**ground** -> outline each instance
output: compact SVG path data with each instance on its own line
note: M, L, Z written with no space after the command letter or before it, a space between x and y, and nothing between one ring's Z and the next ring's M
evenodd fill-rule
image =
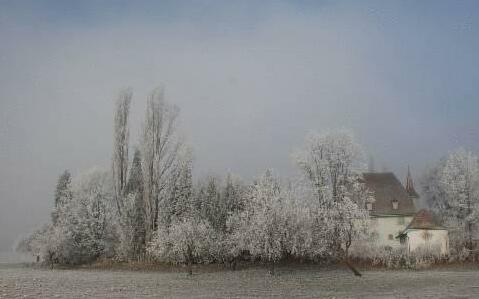
M80 269L70 270L62 270L36 269L10 265L0 265L0 298L149 298L261 298L265 297L304 298L479 298L479 271L469 270L391 271L363 271L363 277L356 277L345 269L324 269L316 267L297 268L281 267L277 269L277 275L271 277L264 268L245 269L233 272L229 270L201 272L190 276L181 272L172 272Z

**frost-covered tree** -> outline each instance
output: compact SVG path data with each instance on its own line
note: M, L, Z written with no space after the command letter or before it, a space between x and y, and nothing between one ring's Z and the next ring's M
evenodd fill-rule
M323 240L316 237L320 234L314 230L318 228L315 224L315 206L312 202L311 189L300 181L290 181L283 189L282 196L284 197L282 210L286 228L287 251L290 256L295 257L301 260L307 259L312 260L321 255L325 249Z
M222 231L223 229L223 205L220 188L220 178L213 176L209 176L203 181L199 182L198 191L196 197L196 205L200 214L201 218L206 220L218 231Z
M61 245L64 239L61 233L62 225L64 219L68 218L70 208L73 204L73 191L71 173L66 169L59 177L55 191L53 212L52 210L51 216L52 224L44 225L19 241L16 246L15 250L19 252L25 253L29 252L39 260L41 258L52 266L54 262L58 262L61 250Z
M124 193L127 182L127 178L129 162L128 152L129 142L129 130L128 123L130 106L132 97L132 93L131 89L126 89L121 91L115 103L114 124L114 139L112 163L112 173L113 179L114 197L118 214L121 216L123 208Z
M43 250L45 243L45 236L47 235L47 231L50 229L49 225L43 225L42 227L34 231L28 235L22 238L16 243L15 247L15 251L21 253L29 253L36 257L38 262L40 257L43 257Z
M79 215L83 214L85 223L87 223L90 235L94 242L92 250L99 256L109 253L112 249L111 238L113 237L110 224L111 220L114 216L112 212L112 196L111 178L108 173L97 169L94 169L79 177L76 188L76 199L80 206Z
M159 210L159 225L164 226L169 226L171 222L175 219L181 218L186 216L190 216L197 213L197 211L192 212L192 197L193 193L192 170L192 156L190 148L183 147L180 151L172 169L165 195L161 198Z
M49 264L51 269L53 269L55 263L60 263L58 262L74 264L72 262L64 260L67 256L67 251L66 251L69 239L64 227L58 226L48 225L41 236L41 242L40 253L45 263Z
M146 240L150 242L154 231L158 228L159 201L166 191L170 178L181 144L177 132L177 120L179 113L178 107L167 102L164 98L164 94L162 89L155 89L148 98L144 125L143 128L141 144L142 158L142 168L144 188L145 224Z
M426 169L420 181L422 189L422 194L421 198L423 204L435 212L435 214L441 216L445 216L444 213L449 207L448 206L445 194L443 189L441 185L440 179L441 173L445 166L446 158L443 158L435 165ZM443 221L446 219L440 219Z
M235 216L230 223L233 232L231 237L238 253L246 249L253 257L269 263L272 267L270 272L274 273L274 264L283 258L288 249L287 245L289 241L287 232L288 230L285 214L284 198L282 195L279 179L272 172L268 170L251 188L247 195L248 200L246 201L244 210Z
M466 246L469 250L473 249L474 245L473 239L478 228L479 218L479 160L478 156L471 152L464 149L458 149L447 156L447 158L439 162L437 166L428 173L426 177L424 187L425 195L430 206L440 215L447 226L449 227L451 236L453 240Z
M120 260L132 260L138 257L141 253L140 249L142 244L141 240L141 232L139 235L136 225L136 213L137 193L129 193L124 195L123 202L123 211L116 224L116 234L118 237L118 241L116 247L116 257Z
M60 176L58 180L55 192L54 205L52 216L52 220L53 224L55 224L64 206L68 204L72 200L71 179L71 175L69 171L65 170Z
M224 204L225 211L224 216L224 223L226 223L227 218L233 214L240 211L244 208L243 195L244 191L245 193L245 188L243 184L239 178L230 173L228 173L226 177L221 197L222 196Z
M67 201L59 200L57 202L55 223L45 226L31 234L18 249L31 252L36 256L40 255L44 261L48 262L52 267L54 263L68 264L72 265L92 262L101 257L109 257L113 255L116 239L114 225L115 215L112 183L110 173L94 169L80 176L71 182L70 176L66 179L59 180L68 184L58 184L69 188L58 188L67 191ZM66 198L62 196L58 198Z
M314 199L315 208L312 210L315 215L314 226L314 237L320 242L325 242L325 254L335 258L347 259L348 249L354 239L360 236L367 226L368 214L365 208L365 204L371 196L361 181L361 174L364 167L363 156L361 148L354 140L351 133L344 131L339 131L323 134L312 134L307 138L305 148L295 154L296 163L309 183Z
M208 263L214 260L212 249L215 243L215 232L208 222L194 217L186 217L182 219L175 219L169 227L161 227L160 226L148 248L148 252L159 260L176 264L184 264L188 265L189 274L192 274L192 263Z
M180 218L186 216L190 216L193 214L191 210L193 191L192 161L192 155L190 149L187 152L183 154L179 160L179 165L177 165L174 177L174 181L172 182L173 192L172 196L174 200L175 205L174 206L173 214L175 218Z
M445 166L441 174L441 185L443 186L445 195L449 209L448 213L456 220L456 225L463 229L465 236L468 249L473 249L473 240L474 234L477 229L477 225L479 218L479 161L477 155L463 149L451 153L446 161Z
M355 142L351 133L347 131L339 131L320 134L313 133L308 136L304 149L296 152L294 156L296 163L310 183L319 203L327 207L340 199L345 186L347 186L359 179L361 172L364 168L363 154L361 147Z
M39 229L34 231L29 235L18 242L15 249L17 252L24 253L29 253L36 257L37 262L41 260L52 268L54 264L59 262L62 257L65 250L65 243L67 235L64 232L61 226L48 224L43 226Z
M50 229L48 240L54 239L54 246L49 250L58 262L66 264L79 264L93 261L102 256L109 256L113 250L114 238L113 229L111 225L112 221L113 195L110 176L105 172L97 170L92 170L82 175L74 181L73 192L73 197L70 203L64 207L64 210L58 219L57 224ZM52 244L45 244L49 246Z
M209 176L199 181L196 187L196 191L194 197L194 206L199 211L201 218L208 220L217 232L226 233L227 229L227 219L233 214L240 211L243 207L243 200L245 188L240 179L231 174L228 174L224 180L217 176Z
M121 245L120 254L125 257L131 259L140 255L145 252L145 213L143 199L143 179L141 163L141 152L136 148L130 170L128 182L125 189L125 212L120 219L122 222L122 229L120 233Z

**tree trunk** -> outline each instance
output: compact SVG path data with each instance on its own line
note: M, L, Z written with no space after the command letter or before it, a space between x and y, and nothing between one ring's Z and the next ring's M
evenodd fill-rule
M156 195L155 201L155 205L153 225L152 231L155 232L157 230L158 226L158 222L159 202L158 195Z
M272 261L270 264L270 274L274 276L275 274L275 261Z
M473 251L472 250L474 249L472 237L472 225L471 221L468 222L468 226L469 242L469 250Z
M51 253L49 253L49 257L50 267L53 271L54 263L53 254Z
M190 259L188 262L188 275L190 275L190 277L193 273L192 262Z
M350 237L349 239L346 243L345 250L344 250L342 262L353 272L355 276L361 277L362 275L349 261L349 249L352 242Z
M362 275L348 260L347 256L345 259L343 259L344 264L353 272L355 276L361 277Z
M233 259L232 264L232 270L235 271L237 266L237 264L236 259Z

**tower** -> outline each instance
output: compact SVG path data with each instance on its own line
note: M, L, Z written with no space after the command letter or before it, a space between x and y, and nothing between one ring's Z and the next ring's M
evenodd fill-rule
M412 178L409 165L408 166L408 171L406 181L405 188L409 196L413 198L419 198L419 196L416 191L414 187L413 179Z

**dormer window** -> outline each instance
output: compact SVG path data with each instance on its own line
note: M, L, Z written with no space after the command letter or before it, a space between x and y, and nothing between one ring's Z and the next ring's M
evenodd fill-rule
M369 203L366 203L366 209L369 211L371 211L373 207L371 202L367 202Z
M392 206L393 210L397 210L398 208L398 204L399 204L397 200L393 200L392 202Z

